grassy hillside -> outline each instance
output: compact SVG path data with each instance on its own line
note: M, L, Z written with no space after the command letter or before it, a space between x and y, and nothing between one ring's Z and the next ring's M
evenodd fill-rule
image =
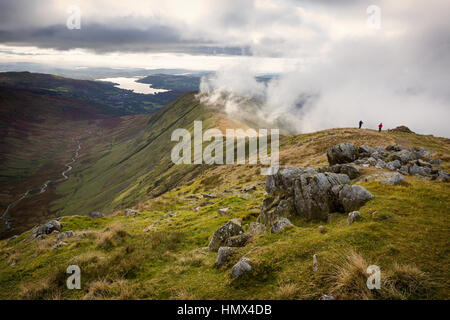
M28 240L29 231L10 242L0 240L0 298L9 299L27 298L36 299L133 299L317 299L324 294L333 293L340 299L449 299L449 233L450 195L448 183L424 180L413 176L405 177L407 184L389 187L376 182L360 182L376 197L360 209L362 220L349 226L344 215L336 213L327 224L293 219L294 226L276 234L264 233L254 238L244 247L235 249L227 266L215 268L217 253L204 250L214 231L234 216L243 218L243 225L256 220L264 194L264 177L259 174L259 166L239 165L209 166L191 175L192 181L177 181L179 186L172 188L168 178L181 179L187 172L176 171L161 160L162 146L155 144L156 139L165 135L175 127L183 127L202 114L200 105L192 109L193 97L188 95L167 109L166 114L152 115L147 124L151 132L144 131L131 140L111 145L111 152L104 155L103 160L85 164L69 181L77 190L74 194L84 201L69 199L62 207L82 208L102 199L91 190L110 190L114 178L121 180L127 170L137 173L123 187L122 195L112 198L110 207L145 196L152 190L169 191L155 198L142 201L134 207L142 214L129 218L120 210L105 218L94 219L84 216L68 216L61 219L62 231L74 230L76 237L64 239L67 244L53 251L57 234L52 234L42 240ZM450 165L450 139L412 134L351 129L332 129L314 133L281 138L280 164L315 167L326 165L325 149L344 141L376 147L397 143L405 147L424 147L435 151L434 156L443 160L442 166L447 172ZM78 264L82 271L82 290L66 290L65 283L67 265ZM382 272L382 290L374 292L365 287L367 265L379 265ZM243 278L231 280L231 267L244 255L252 260L253 271ZM200 206L205 199L187 198L190 194L198 195L215 192L212 205ZM316 253L318 261L318 272L312 272L312 258ZM230 207L230 215L218 215L218 208ZM381 170L367 168L362 170L363 176ZM256 190L245 192L244 187L256 185ZM319 232L319 224L325 225L326 233ZM69 189L66 184L61 186L60 192ZM92 194L92 200L87 199L87 194Z

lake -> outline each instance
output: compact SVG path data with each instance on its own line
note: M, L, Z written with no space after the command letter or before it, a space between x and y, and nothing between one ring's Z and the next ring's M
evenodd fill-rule
M115 87L122 89L131 90L136 93L149 94L154 94L162 92L166 92L170 90L162 89L156 89L151 87L151 84L147 84L136 82L141 77L130 77L132 78L124 77L116 77L112 78L97 79L97 81L104 81L116 83Z

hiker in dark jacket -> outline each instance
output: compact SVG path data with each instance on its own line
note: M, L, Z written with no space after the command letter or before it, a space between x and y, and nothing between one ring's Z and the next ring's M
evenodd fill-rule
M379 130L379 132L381 132L383 125L381 122L378 126Z
M361 129L363 122L361 119L359 122L359 129Z

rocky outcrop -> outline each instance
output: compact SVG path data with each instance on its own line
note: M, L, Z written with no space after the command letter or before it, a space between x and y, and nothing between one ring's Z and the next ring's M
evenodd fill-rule
M252 269L251 265L251 261L249 258L243 257L233 266L231 274L232 279L233 278L237 278L248 272L250 272Z
M407 127L403 125L400 126L395 127L397 128L392 129L388 129L388 131L396 132L413 133L415 132L412 131Z
M36 238L43 235L47 235L50 234L55 231L61 231L62 227L62 225L56 220L52 220L35 228L31 233L31 237Z
M228 239L232 237L243 233L240 219L232 219L220 228L215 231L209 244L207 248L211 251L217 251L222 246L226 246Z
M449 181L450 177L448 173L441 170L438 166L442 160L431 158L433 151L422 148L416 148L404 149L399 145L389 145L385 148L381 146L374 148L364 145L360 146L357 150L351 143L345 143L340 145L334 146L327 150L327 155L330 166L319 169L320 172L330 172L347 174L352 180L360 176L359 169L353 165L359 165L363 167L375 167L378 169L388 169L392 171L396 171L404 175L416 175L420 177L432 180L445 181Z
M347 212L357 209L373 197L367 190L360 186L348 186L350 179L348 175L344 174L328 172L319 172L310 168L280 167L278 171L272 175L266 176L266 190L269 195L263 200L262 209L259 219L260 222L270 226L273 232L273 224L281 218L289 218L292 216L299 216L311 220L327 220L329 213L336 211Z

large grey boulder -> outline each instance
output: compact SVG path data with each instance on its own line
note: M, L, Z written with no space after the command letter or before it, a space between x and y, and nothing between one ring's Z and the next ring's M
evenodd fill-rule
M266 192L270 194L277 191L281 191L287 195L293 195L294 181L299 178L302 174L307 173L313 174L317 172L313 169L309 168L296 167L286 166L280 166L277 172L271 175L267 175L266 180Z
M343 208L345 212L348 212L357 210L361 207L368 201L374 198L374 197L371 193L361 186L357 185L348 186L350 185L345 185L340 188L339 195L339 201Z
M31 236L35 238L40 236L43 235L47 235L55 231L61 231L62 227L62 225L56 220L52 220L48 222L37 227L31 232Z
M209 244L207 248L211 251L218 251L219 248L226 245L228 239L232 237L240 234L243 232L240 219L232 219L224 225L215 231Z
M219 267L225 264L226 264L233 252L234 248L230 247L220 247L218 250L217 262L217 266L219 266Z
M248 272L252 270L252 268L250 264L251 262L249 258L243 257L233 266L231 274L232 279L233 278L237 278Z
M299 179L295 181L295 193L294 198L296 214L309 220L326 220L329 213L335 211L336 207L336 200L331 190L334 186L343 185L350 182L349 177L343 174L325 173L320 173L316 174L303 174Z
M358 157L358 152L356 148L353 144L346 142L339 145L334 146L330 148L326 151L328 161L330 165L346 163L349 163L355 161Z

